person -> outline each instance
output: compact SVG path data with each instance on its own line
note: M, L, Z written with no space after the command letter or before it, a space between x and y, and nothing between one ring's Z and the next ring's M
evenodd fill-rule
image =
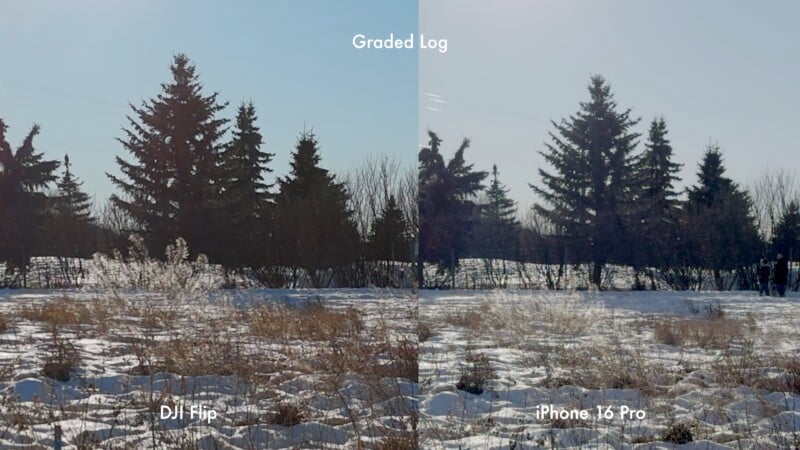
M786 260L782 254L777 254L773 277L773 283L780 297L784 297L788 280L788 264Z
M759 296L769 295L769 288L770 266L766 259L761 257L757 271L758 280L759 284Z

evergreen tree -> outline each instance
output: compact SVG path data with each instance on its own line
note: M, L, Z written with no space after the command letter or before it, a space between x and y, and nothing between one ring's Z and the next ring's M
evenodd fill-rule
M372 259L386 261L407 261L409 257L410 240L408 231L408 227L403 212L398 205L394 195L390 195L380 214L376 219L372 225L372 229L369 238L369 243Z
M88 257L91 253L89 248L91 228L93 221L90 210L91 206L91 201L89 196L81 190L82 183L71 172L71 165L68 155L64 157L64 173L61 179L57 182L58 192L57 196L54 200L54 219L52 231L58 235L55 240L56 245L55 256L79 257Z
M509 199L507 195L509 191L499 180L497 167L495 163L492 172L492 180L490 186L487 190L488 204L487 213L494 221L511 225L519 225L516 217L517 209L516 204L513 200Z
M421 149L419 156L420 169L419 174L419 265L418 272L424 262L434 262L439 264L440 268L446 267L452 270L467 250L474 218L475 204L473 200L476 193L483 189L482 182L487 176L487 172L475 171L472 164L467 164L463 155L470 144L469 139L464 139L451 160L446 165L439 149L442 140L433 132L429 131L429 147Z
M320 166L318 141L312 132L303 132L298 140L291 164L291 175L278 181L279 191L276 197L276 216L275 245L278 252L277 259L281 265L305 269L316 287L327 285L327 281L322 279L322 270L355 261L358 257L359 239L357 229L347 205L349 195L343 183L336 182L336 177Z
M635 177L640 185L640 196L637 202L639 218L638 239L631 243L635 248L636 257L633 261L638 265L650 265L658 267L664 267L674 262L675 253L673 249L677 233L679 214L679 204L678 195L673 184L680 179L677 175L682 165L672 162L673 151L667 136L666 120L662 117L654 119L651 123L645 148L635 167Z
M433 132L428 130L429 138L429 147L421 149L419 155L418 188L418 202L419 226L417 246L417 281L420 286L424 286L424 262L437 262L445 265L448 258L445 253L448 246L448 230L454 227L451 216L443 213L443 209L450 200L446 187L446 169L443 158L439 150L441 139Z
M578 113L553 125L558 135L550 133L553 144L546 144L547 151L540 152L553 169L553 173L540 167L541 186L530 185L534 191L541 196L544 202L535 206L536 210L556 226L556 230L571 238L569 245L574 256L592 263L591 282L600 287L602 268L608 261L627 262L631 257L626 244L637 186L629 184L634 157L632 153L639 135L631 130L639 121L630 117L630 110L619 112L608 85L601 76L593 76L589 85L590 101L581 103Z
M71 171L71 164L68 155L65 155L64 162L64 173L61 179L57 182L58 190L58 198L55 204L57 214L61 216L73 218L77 221L88 223L93 221L90 210L91 206L91 201L89 196L81 190L82 184L84 184L74 177Z
M698 179L698 184L688 190L688 198L690 206L699 207L710 207L720 204L728 194L735 193L738 189L732 179L724 176L725 170L723 162L722 154L718 145L709 143L704 154L703 160L699 166Z
M752 213L751 201L748 195L731 179L726 177L720 149L715 145L708 145L698 172L698 184L689 189L683 224L687 253L685 257L691 264L701 268L712 270L718 289L722 289L722 271L742 268L754 262L762 245Z
M226 266L245 267L253 267L267 264L265 257L271 253L264 246L270 236L269 227L272 217L273 195L268 191L272 185L265 183L264 175L272 171L268 166L274 155L261 150L263 139L259 129L255 123L257 119L254 105L250 103L243 103L238 110L232 141L227 146L222 155L223 180L223 207L224 211L223 226L220 235L226 243L221 251L222 261Z
M162 92L155 98L145 102L139 108L131 105L134 115L128 117L129 128L125 130L125 137L118 140L133 157L132 163L117 156L116 160L125 178L108 175L114 184L122 190L122 195L112 195L113 202L145 229L145 235L154 254L160 254L167 245L179 237L185 238L192 250L215 255L215 218L219 217L221 181L220 140L226 120L215 117L227 105L218 103L216 93L204 95L194 67L185 55L177 54L171 66L172 82L162 85Z
M774 254L782 253L787 259L796 260L800 257L800 205L793 199L789 204L775 227L771 244Z
M486 192L487 203L480 206L480 214L473 239L473 252L477 251L476 256L507 259L515 257L519 230L519 223L516 217L517 211L516 203L507 196L509 191L499 180L497 166L493 164L492 173L492 180Z
M48 202L43 190L56 179L55 171L59 165L58 161L44 159L43 153L37 152L32 142L40 130L39 125L34 125L19 148L14 153L5 137L7 129L5 122L0 118L0 218L0 259L7 263L8 268L21 270L24 277L30 258L34 253L37 243L41 238L42 225L47 213Z

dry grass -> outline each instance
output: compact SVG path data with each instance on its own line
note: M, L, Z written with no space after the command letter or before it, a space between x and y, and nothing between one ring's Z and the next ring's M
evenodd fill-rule
M754 331L751 321L720 316L711 316L717 318L666 318L653 324L653 339L657 342L667 345L681 347L689 345L695 345L704 349L725 349L747 337Z
M289 403L277 403L276 386L305 373L319 377L319 391L335 395L347 380L355 379L367 387L363 394L365 403L374 404L402 397L400 378L417 383L419 347L413 328L405 328L398 335L392 322L380 320L367 326L360 311L353 307L338 308L315 302L294 306L270 303L251 308L209 308L210 312L183 309L162 299L109 300L77 300L65 296L50 300L21 303L14 311L0 315L0 326L7 328L20 321L33 322L37 329L50 330L52 337L41 342L48 346L41 374L55 380L66 381L75 376L75 370L83 363L78 339L91 333L112 344L109 351L116 355L133 355L136 360L122 369L136 375L152 375L160 371L188 377L211 375L235 377L245 383L241 394L262 400L273 399L272 411L259 416L256 422L290 426L305 421L321 419L313 411L304 409L303 400L293 400ZM139 393L131 398L129 405L142 408L155 415L162 404L168 404L172 397L172 386L168 382L161 391ZM381 448L416 448L416 444L400 430L388 437L382 427L375 435L385 437ZM395 414L416 420L416 411L398 400ZM371 420L359 413L349 419L356 428L370 426ZM91 436L87 433L83 442L91 447ZM30 421L15 419L23 428ZM166 444L168 435L157 437Z
M785 387L787 391L792 392L796 394L800 394L800 355L795 355L793 358L789 357L784 360L784 367L786 371Z
M424 342L426 341L435 335L435 333L431 327L430 323L419 321L418 324L418 342Z
M70 340L60 338L56 338L50 350L51 355L47 358L41 373L47 377L59 381L66 382L71 378L71 374L80 363L80 354Z
M17 318L33 322L43 323L49 332L54 333L60 330L68 329L78 332L93 330L100 334L107 333L117 317L121 316L125 312L121 305L97 299L90 301L80 301L65 296L43 302L23 305L17 308L14 314Z
M305 414L303 413L298 405L291 403L279 403L275 412L269 415L267 423L289 427L293 426L302 422L304 419Z
M661 437L663 441L678 444L685 444L693 441L693 435L690 426L684 423L678 422L674 422L668 429L664 431Z
M260 306L247 311L247 320L252 334L256 336L284 340L329 341L341 338L357 339L364 329L359 313L353 308L348 308L343 311L334 311L317 302L307 307L295 308L272 304Z
M9 330L11 329L11 325L10 321L6 316L4 313L0 312L0 334L4 333Z
M443 320L446 324L457 327L476 331L482 329L486 320L486 312L470 311L463 311L461 312L451 312L446 315Z
M488 382L497 377L491 365L489 358L485 354L468 352L466 356L466 365L462 368L460 377L456 385L456 389L477 395L483 394Z
M590 389L638 389L645 395L653 396L661 393L656 380L663 371L660 367L648 361L642 354L629 350L617 347L594 346L589 348L573 349L560 349L554 358L553 364L559 369L557 375L552 368L548 371L552 373L547 379L548 387L555 388L565 385L575 385ZM549 365L549 360L544 362Z
M222 376L238 375L246 379L251 379L253 373L257 370L253 363L258 361L243 352L241 345L231 338L226 339L217 335L212 335L207 338L198 340L190 336L183 336L160 342L153 350L153 355L157 361L163 362L163 369L168 372L189 376L215 375ZM260 364L259 370L270 371L270 365Z
M419 449L418 443L418 439L415 433L409 433L408 435L387 437L380 441L375 448L375 450L415 450Z

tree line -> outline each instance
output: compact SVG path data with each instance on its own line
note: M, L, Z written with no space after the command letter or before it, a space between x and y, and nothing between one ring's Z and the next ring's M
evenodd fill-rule
M656 116L650 123L643 143L636 127L641 120L616 104L608 83L600 76L591 77L588 98L574 115L551 124L553 128L541 154L547 164L538 168L538 179L529 183L538 200L523 222L494 165L490 174L467 163L464 154L471 144L466 138L447 162L441 153L441 139L431 130L429 145L419 150L420 269L424 263L435 263L440 271L455 271L462 258L489 258L556 265L588 264L591 284L601 287L604 269L609 263L636 268L636 287L644 287L647 276L654 286L656 273L676 288L690 288L704 271L710 271L719 289L732 274L741 288L750 288L754 279L754 267L760 257L773 257L777 252L800 260L800 209L791 174L779 171L767 174L749 191L726 176L722 148L709 143L700 162L695 183L681 193L676 187L682 165L674 161L665 118Z
M171 79L157 96L132 107L122 134L117 140L126 153L115 158L121 174L106 174L118 190L100 211L92 211L92 202L72 170L68 155L63 162L48 159L33 146L40 127L35 125L16 151L6 140L6 124L0 119L0 237L0 261L5 262L6 285L24 285L32 256L86 258L95 252L124 247L131 232L141 235L152 255L160 255L178 236L186 241L194 255L204 253L212 263L221 264L232 277L245 274L270 286L291 286L303 275L315 286L399 285L414 274L402 272L411 258L416 216L416 178L404 176L399 164L387 158L372 158L342 180L322 166L321 143L312 130L302 130L291 154L291 172L270 184L266 180L274 154L266 151L254 103L241 103L232 122L222 115L229 103L220 101L218 92L206 93L188 56L177 54L170 65Z

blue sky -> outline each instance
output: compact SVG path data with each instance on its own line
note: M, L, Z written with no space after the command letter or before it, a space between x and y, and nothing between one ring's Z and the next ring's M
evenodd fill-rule
M446 154L452 153L464 135L473 139L467 158L486 171L496 162L502 178L523 208L536 200L527 183L539 183L537 169L543 160L538 154L552 129L549 119L559 120L576 112L580 101L586 101L590 75L601 74L608 80L620 106L643 118L637 130L645 134L649 122L656 114L665 116L677 162L683 163L684 184L695 182L697 165L709 140L722 146L729 176L745 185L767 168L780 167L795 171L800 167L800 141L797 137L800 86L797 79L800 72L800 1L678 1L508 0L500 3L477 0L443 0L420 3L420 32L449 38L447 54L420 53L420 143L426 143L425 128L439 131Z
M101 203L114 189L103 172L116 172L115 155L129 156L114 139L121 136L130 103L138 104L160 93L160 83L170 81L169 64L174 53L185 52L196 65L207 92L219 91L221 100L231 101L226 116L232 118L240 101L253 100L268 152L277 153L272 166L276 175L285 176L296 138L303 128L313 128L320 141L324 166L341 173L371 154L389 155L415 165L416 153L418 71L416 51L357 51L350 42L354 34L412 33L417 31L418 17L416 2L271 0L267 1L89 0L65 2L0 0L0 115L9 126L9 141L15 148L35 122L43 127L35 145L49 157L60 160L69 152L74 172L83 180L85 189Z

